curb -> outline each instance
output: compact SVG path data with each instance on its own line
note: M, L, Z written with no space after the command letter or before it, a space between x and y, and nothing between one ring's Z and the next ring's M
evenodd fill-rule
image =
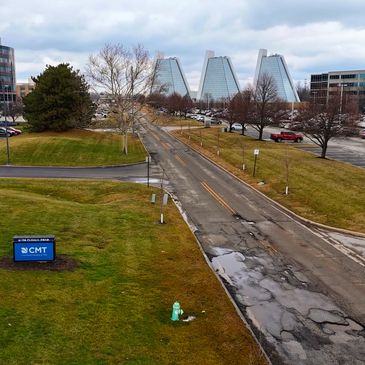
M137 162L128 164L116 165L111 165L91 166L43 166L39 166L19 165L0 165L1 168L5 167L12 168L37 168L58 169L97 169L114 168L118 168L132 166L144 164L146 163L142 160L141 162Z
M181 140L174 136L173 134L169 133L170 136L181 142L188 147L192 149L204 158L233 177L234 178L253 190L260 195L290 215L307 224L310 224L319 228L325 229L339 233L347 234L358 237L365 238L365 233L358 232L330 226L313 221L309 219L303 217L295 213L281 204L266 195L254 187L235 175L231 172L226 169L218 163L203 154L193 146L190 145L184 141Z
M183 209L181 204L177 197L172 193L165 190L169 195L175 206L178 210L181 216L186 223L189 229L194 237L198 247L206 263L220 284L234 308L239 317L245 325L254 340L258 346L269 365L272 365L272 362L268 354L259 340L257 336L244 316L231 294L226 287L224 283L221 278L214 269L198 238L195 234L193 230L192 223L188 217L187 213Z

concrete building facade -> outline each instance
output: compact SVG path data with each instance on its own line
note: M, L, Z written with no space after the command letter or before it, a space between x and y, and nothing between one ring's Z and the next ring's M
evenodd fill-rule
M30 92L34 90L35 86L35 84L32 79L29 79L27 83L16 83L16 95L18 98L22 98L29 94Z
M352 70L348 71L331 71L327 73L317 74L312 74L311 76L310 91L311 99L317 102L325 103L330 96L338 94L345 100L350 97L356 97L359 102L360 108L365 110L365 70Z

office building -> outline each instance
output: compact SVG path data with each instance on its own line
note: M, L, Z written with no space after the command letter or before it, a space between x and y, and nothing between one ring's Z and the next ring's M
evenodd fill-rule
M267 56L267 49L260 49L257 61L255 74L254 81L254 88L256 89L257 84L262 74L266 74L272 77L275 82L277 90L277 94L279 98L287 102L298 102L300 101L292 79L289 73L287 65L283 56L276 54Z
M155 68L154 77L151 90L151 93L161 93L166 95L170 95L174 93L180 94L182 96L186 95L190 96L190 90L184 73L181 65L177 57L163 58L162 54L158 56L155 63Z
M327 73L317 74L311 74L310 94L313 101L320 103L325 103L331 95L340 94L344 100L350 97L356 97L358 100L361 108L365 108L365 70L354 70L350 71L332 71Z
M212 51L206 51L206 53L197 95L197 100L203 100L208 102L213 101L223 101L228 100L240 91L240 87L230 59L225 56L215 57L214 52Z
M35 84L32 79L29 79L28 82L24 83L16 83L16 95L18 98L22 98L29 94L30 92L34 90L35 86Z
M16 85L15 68L14 49L0 44L0 104L12 102L16 100Z

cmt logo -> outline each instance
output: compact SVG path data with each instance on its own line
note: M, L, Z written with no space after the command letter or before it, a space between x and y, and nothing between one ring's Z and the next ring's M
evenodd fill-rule
M46 254L47 250L47 247L22 247L21 249L21 253L24 254Z

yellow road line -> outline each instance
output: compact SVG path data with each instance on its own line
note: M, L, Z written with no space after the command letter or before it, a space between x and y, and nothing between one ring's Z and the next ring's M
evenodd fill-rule
M160 141L160 139L158 135L154 132L151 130L150 132L156 139Z
M186 166L186 164L184 160L179 156L178 155L174 155L177 160L185 166Z
M220 195L216 192L204 181L200 183L219 203L231 213L234 214L236 214L236 212Z

